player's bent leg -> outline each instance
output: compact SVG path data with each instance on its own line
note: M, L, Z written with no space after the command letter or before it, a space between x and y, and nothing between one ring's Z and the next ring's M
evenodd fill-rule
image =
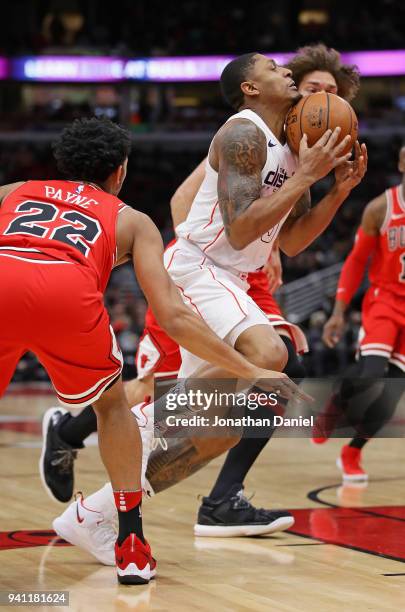
M110 388L93 404L97 415L100 453L103 461L110 476L116 505L118 513L119 531L115 549L118 579L121 584L144 584L154 577L156 572L156 563L152 556L150 548L143 535L141 509L142 494L141 479L142 445L138 426L129 409L121 378Z
M288 353L284 343L280 337L270 325L254 325L246 329L237 337L233 347L243 354L252 363L257 366L263 368L282 372L286 365L288 357Z
M137 404L143 403L147 397L153 397L154 383L154 374L150 374L142 379L137 378L124 383L124 388L127 399L130 406L133 406Z
M244 495L243 481L255 461L271 437L270 433L266 438L243 438L229 452L212 490L209 496L203 498L203 502L199 509L197 521L194 527L194 532L197 536L220 537L236 537L268 534L287 529L293 525L294 519L288 511L276 511L254 507ZM280 338L278 334L270 333L270 340L266 345L269 352L271 361L266 360L266 358L260 351L256 351L256 356L261 366L276 369L281 366L287 353L293 363L292 369L297 377L305 372L300 368L291 339L287 337ZM256 331L253 326L246 331L255 330L243 338L241 333L237 341L250 356L255 352L257 338ZM263 416L268 416L267 408L262 408ZM263 329L259 335L263 339Z
M368 476L362 465L362 450L367 442L385 422L383 414L386 408L386 389L384 389L376 399L372 401L364 412L360 422L356 421L355 426L358 432L348 445L343 446L340 455L337 459L337 467L341 470L343 481L364 481L368 480ZM376 355L368 355L360 357L360 372L359 379L352 381L350 390L346 392L346 399L352 399L356 394L366 392L368 387L372 387L375 381L384 377L387 369L388 361L387 357ZM350 407L346 411L349 420L351 420ZM374 428L376 418L379 424ZM342 393L345 394L345 389L343 388ZM374 424L370 427L372 419ZM344 387L350 385L347 383Z

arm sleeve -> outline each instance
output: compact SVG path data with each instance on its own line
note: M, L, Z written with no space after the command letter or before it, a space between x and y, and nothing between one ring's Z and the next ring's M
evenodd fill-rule
M348 305L359 287L364 275L367 262L370 256L375 249L377 244L378 237L366 234L360 226L356 234L354 245L343 266L339 279L336 295L336 300L340 300Z

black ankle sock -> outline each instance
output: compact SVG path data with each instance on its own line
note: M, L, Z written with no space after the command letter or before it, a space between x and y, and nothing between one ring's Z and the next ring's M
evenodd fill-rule
M262 450L270 438L242 438L237 445L229 451L222 468L219 474L216 482L209 496L212 499L219 499L223 497L235 483L243 483L247 473Z
M236 446L230 449L212 490L209 497L214 500L221 499L236 484L242 484L247 474L260 453L272 436L274 432L274 428L263 428L263 437L253 437L258 434L254 427L252 430L248 427L244 427L243 436ZM245 410L245 414L250 414L251 416L263 418L273 417L277 407L265 406L258 405L255 411ZM253 387L251 393L256 391L263 393L261 389Z
M365 445L368 441L368 438L367 438L360 436L355 436L351 441L349 444L350 447L356 448L361 450Z
M97 418L92 406L86 406L79 415L74 417L69 413L65 414L60 421L60 422L57 432L60 438L65 442L69 444L74 448L83 448L83 442L89 435L97 430Z
M141 504L129 511L125 512L120 512L118 509L119 530L118 539L118 544L121 545L124 540L132 533L135 533L138 538L145 544L142 525L141 508Z
M121 491L114 491L114 497L118 515L119 524L118 545L121 545L126 538L133 533L145 544L142 525L142 514L141 510L142 498L142 491ZM125 506L129 507L129 510L122 510L119 508L125 508Z

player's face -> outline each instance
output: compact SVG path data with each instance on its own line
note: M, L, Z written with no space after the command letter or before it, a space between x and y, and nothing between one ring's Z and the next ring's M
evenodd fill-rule
M314 71L305 75L302 79L297 90L304 96L306 96L317 92L324 91L330 93L337 94L338 90L336 81L331 73L324 71Z
M270 59L263 55L257 54L257 58L251 73L251 80L256 88L259 95L264 102L275 103L285 103L287 108L296 103L301 97L291 76L291 71L284 67L278 65L274 60Z

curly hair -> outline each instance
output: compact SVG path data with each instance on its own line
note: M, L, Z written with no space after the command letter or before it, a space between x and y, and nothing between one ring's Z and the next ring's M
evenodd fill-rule
M357 66L353 65L346 65L342 64L339 52L332 48L327 48L324 44L309 45L298 49L297 53L286 66L292 71L292 76L298 86L306 74L317 70L324 71L331 73L336 81L339 95L348 101L350 101L354 98L358 91L360 83L360 76Z
M90 119L77 119L70 125L64 129L58 138L53 144L53 151L57 164L58 170L64 175L71 179L95 182L104 181L123 163L128 156L131 148L131 137L127 131L105 118L92 118Z

